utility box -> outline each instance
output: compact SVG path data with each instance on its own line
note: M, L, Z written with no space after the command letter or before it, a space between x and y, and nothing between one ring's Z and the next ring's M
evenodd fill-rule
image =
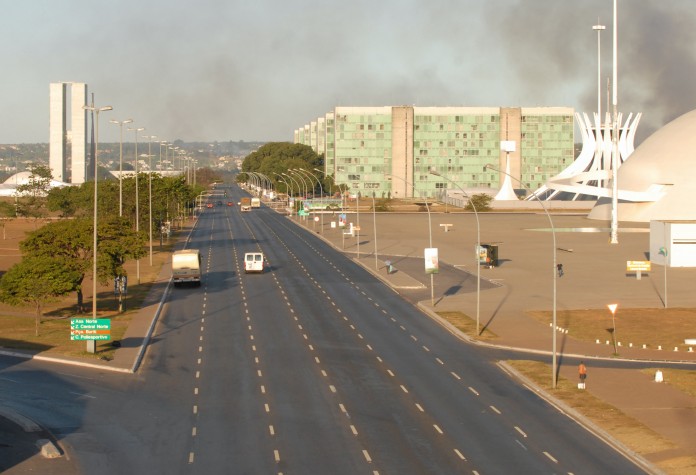
M490 243L483 243L477 248L477 253L479 261L479 265L484 266L490 268L498 266L498 244Z
M650 262L669 267L696 267L696 221L662 221L654 220L650 222Z

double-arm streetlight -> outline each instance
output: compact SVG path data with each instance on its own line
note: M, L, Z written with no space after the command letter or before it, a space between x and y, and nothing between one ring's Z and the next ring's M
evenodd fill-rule
M480 229L480 223L478 213L475 205L470 196L455 182L449 178L443 175L434 168L430 170L430 174L443 178L454 185L461 190L464 195L468 198L474 212L477 226L477 246L475 256L477 271L477 292L476 315L476 331L477 337L480 336L480 266L480 252L481 248ZM444 199L447 199L446 194Z
M149 168L148 179L148 188L149 202L148 207L149 213L149 263L151 267L153 264L153 245L152 222L152 159L151 148L152 140L158 137L154 135L150 135L148 136L143 136L143 138L149 139L148 146L148 158L149 162L148 166Z
M123 153L123 125L134 122L132 119L127 119L122 121L110 120L110 123L114 124L119 125L120 131L120 141L119 164L119 217L122 217L123 213L123 209L122 188L122 177L123 169L122 171Z
M293 211L290 208L290 202L292 194L292 189L290 185L280 174L276 173L275 172L275 177L280 181L285 184L286 188L287 202L287 207L289 211L290 209L290 216L292 220Z
M130 128L128 129L135 132L135 190L136 212L136 233L139 233L139 188L138 173L139 175L138 164L139 159L138 152L138 133L146 129L143 127L138 127L136 128ZM136 258L136 275L137 283L140 284L140 260Z
M112 106L97 107L93 105L89 106L86 105L82 108L87 111L91 111L96 114L95 150L94 161L94 201L93 224L93 286L92 291L93 295L92 308L92 314L93 320L97 318L97 229L98 175L98 153L99 131L99 116L100 112L113 110ZM87 352L92 353L96 353L96 340L87 340Z
M429 246L432 250L433 245L432 242L432 228L431 215L429 205L426 196L425 204L428 215L429 227ZM434 280L433 273L430 273L431 289L431 304L434 308ZM407 186L411 185L412 189L415 189L415 185L409 182L403 178L399 176L386 173L384 175L393 178L397 178L403 181Z
M283 172L282 175L287 177L291 179L293 182L297 184L298 188L298 194L302 193L301 192L301 187L299 181L297 180L292 176L290 174L286 173Z
M162 155L162 147L167 145L168 143L169 142L163 140L158 142L159 146L159 173L163 175ZM166 152L166 147L165 149L165 154ZM166 156L165 159L166 161Z
M307 178L311 177L316 180L320 188L320 203L323 208L323 197L324 195L323 188L319 179L314 174L307 170L302 168L298 168L297 171L306 174ZM320 233L323 229L324 224L323 217L324 213L322 208L321 210L321 216Z
M557 339L556 335L557 331L557 277L558 273L556 249L557 251L555 229L550 215L543 201L520 180L508 173L497 168L491 164L486 164L484 169L490 169L506 175L515 180L531 194L541 205L548 219L552 234L552 241L553 245L552 252L552 280L553 296L552 325L553 329L552 346L552 386L555 390L557 383Z

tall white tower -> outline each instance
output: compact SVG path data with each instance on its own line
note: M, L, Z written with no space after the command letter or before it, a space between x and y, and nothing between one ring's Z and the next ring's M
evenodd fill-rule
M88 145L87 140L87 112L82 107L87 104L87 87L86 83L61 82L59 83L51 83L49 89L49 166L55 180L67 182L69 173L71 183L80 184L85 182L87 178L86 170ZM66 120L70 117L70 123ZM68 102L68 91L70 97Z

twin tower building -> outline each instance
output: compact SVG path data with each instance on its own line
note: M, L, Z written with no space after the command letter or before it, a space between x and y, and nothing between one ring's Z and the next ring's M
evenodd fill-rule
M82 107L88 104L88 89L86 83L68 82L50 83L49 100L50 104L49 113L49 164L54 180L67 183L80 184L88 180L93 174L93 167L88 140L88 112Z

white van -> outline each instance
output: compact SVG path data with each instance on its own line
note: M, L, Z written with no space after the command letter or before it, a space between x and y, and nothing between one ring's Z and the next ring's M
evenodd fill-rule
M261 273L264 271L265 261L264 254L260 252L250 252L244 254L244 269L245 273L251 273L256 272Z

